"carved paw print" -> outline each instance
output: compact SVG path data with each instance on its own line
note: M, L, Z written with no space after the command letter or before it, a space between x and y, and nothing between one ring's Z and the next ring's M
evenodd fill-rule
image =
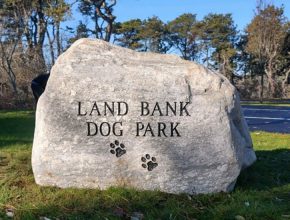
M142 162L142 167L148 170L149 171L151 171L158 166L158 162L157 164L156 159L155 157L152 157L148 154L145 155L145 156L141 158L141 160L143 163Z
M117 156L115 157L120 157L126 153L125 145L123 143L119 143L119 141L115 140L115 142L110 144L111 149L110 152L111 153L115 155Z

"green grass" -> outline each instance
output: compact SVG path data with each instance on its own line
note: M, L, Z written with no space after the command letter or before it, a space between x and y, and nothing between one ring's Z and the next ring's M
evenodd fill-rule
M282 103L266 102L261 103L259 102L242 102L242 105L246 105L259 106L267 106L282 107L290 107L290 104L286 103Z
M0 111L0 219L8 219L6 212L10 209L14 214L14 219L39 219L44 216L53 219L129 219L134 212L142 213L145 219L211 219L238 219L238 214L246 219L285 220L290 219L290 135L259 132L252 133L252 136L258 159L254 165L242 173L238 180L236 188L231 194L221 193L210 195L189 196L185 195L173 195L159 192L139 191L132 189L112 188L106 191L83 189L61 189L54 187L41 187L35 184L31 167L30 158L34 124L34 113L25 111L10 112Z

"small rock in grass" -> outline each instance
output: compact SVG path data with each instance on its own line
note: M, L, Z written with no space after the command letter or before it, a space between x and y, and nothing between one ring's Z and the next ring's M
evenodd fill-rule
M144 216L142 213L138 212L133 212L131 216L131 220L141 220L145 217Z
M237 215L235 216L235 220L245 220L245 218L243 216Z
M7 209L6 212L6 216L10 218L13 218L14 217L14 213L12 209Z
M52 220L50 218L44 217L40 217L39 220Z

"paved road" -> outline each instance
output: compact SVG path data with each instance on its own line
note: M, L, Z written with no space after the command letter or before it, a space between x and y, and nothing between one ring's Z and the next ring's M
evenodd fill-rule
M243 105L244 114L249 127L251 131L259 130L271 132L286 133L290 133L290 107L285 107L263 106L257 106Z

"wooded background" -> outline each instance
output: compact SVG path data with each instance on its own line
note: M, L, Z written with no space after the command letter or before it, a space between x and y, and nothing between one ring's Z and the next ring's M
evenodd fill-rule
M209 14L201 20L197 20L197 15L189 13L183 14L171 21L165 23L156 16L143 20L137 18L123 22L118 22L114 13L114 7L118 4L117 0L77 0L73 2L64 0L0 0L0 7L0 105L0 109L19 108L33 108L34 103L30 86L32 79L38 75L49 72L58 56L66 50L77 39L86 37L102 39L109 42L138 51L149 51L159 53L175 53L184 59L197 62L223 74L236 86L244 99L290 98L290 23L284 12L283 6L279 7L269 4L264 0L258 0L254 17L244 30L238 30L231 14ZM75 16L72 8L76 6L87 22L79 21L78 25L74 28L62 25L68 20Z

